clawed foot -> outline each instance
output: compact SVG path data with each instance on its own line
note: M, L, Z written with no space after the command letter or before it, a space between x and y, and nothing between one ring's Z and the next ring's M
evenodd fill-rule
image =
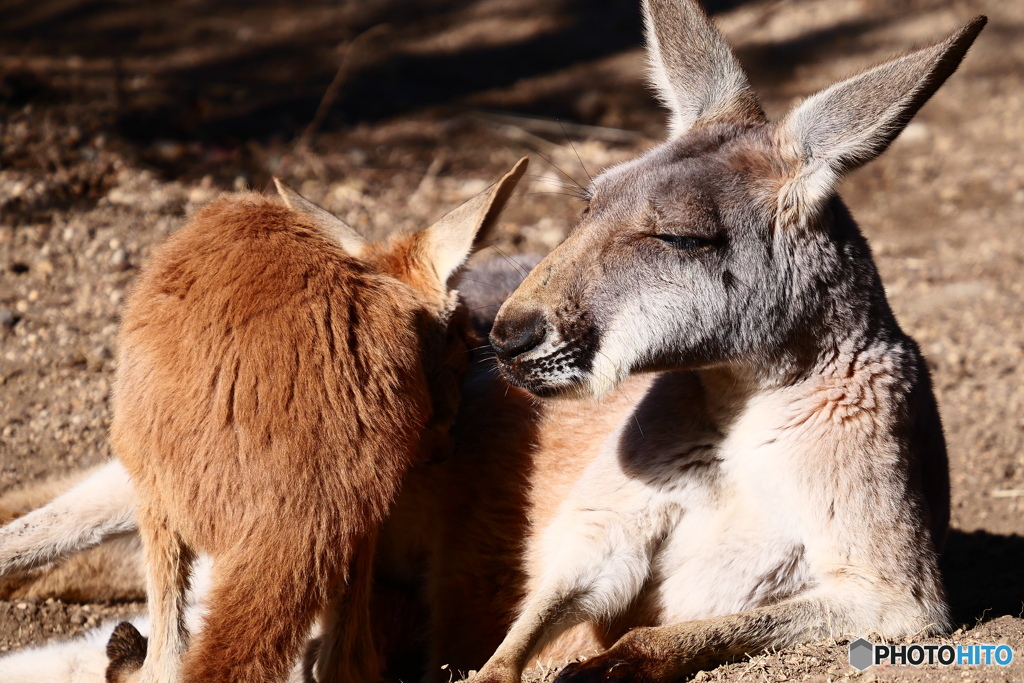
M645 676L637 662L605 653L584 661L571 663L564 667L555 679L555 683L623 683L636 682L641 683L652 680Z

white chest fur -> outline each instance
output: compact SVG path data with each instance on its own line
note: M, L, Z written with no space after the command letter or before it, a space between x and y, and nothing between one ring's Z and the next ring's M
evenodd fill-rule
M748 402L737 415L725 421L713 419L692 376L680 376L655 383L648 394L610 436L536 546L548 566L543 575L533 577L535 587L545 584L557 592L579 594L589 613L610 616L622 611L639 593L663 622L690 620L741 611L800 592L814 583L805 561L807 484L793 473L794 444L780 430L780 400L769 395Z
M781 427L779 399L770 395L751 400L725 430L712 452L714 473L705 475L707 489L697 494L687 487L680 487L681 498L675 503L685 510L658 553L649 589L665 623L684 621L743 611L799 593L815 583L806 560L806 545L813 535L806 520L815 516L805 508L813 499L805 488L808 482L798 477L800 453Z

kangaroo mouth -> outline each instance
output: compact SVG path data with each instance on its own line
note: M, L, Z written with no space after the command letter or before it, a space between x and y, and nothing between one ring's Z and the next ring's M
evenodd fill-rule
M597 329L586 315L563 316L555 323L549 315L529 309L524 313L517 310L508 311L504 308L499 313L490 337L500 372L508 382L542 398L589 396L588 386L600 337Z
M525 377L519 373L504 366L499 365L502 376L511 384L527 391L539 398L545 399L574 397L579 396L585 384L582 380L578 380L570 382L553 383L543 378L533 377Z
M540 398L565 398L589 395L588 386L588 370L589 360L564 348L542 356L522 355L508 361L498 358L498 366L502 375L509 383L526 390Z

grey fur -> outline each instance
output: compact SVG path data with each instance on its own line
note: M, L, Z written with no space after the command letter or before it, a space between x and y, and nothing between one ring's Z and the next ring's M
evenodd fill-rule
M542 257L534 254L516 255L514 260L507 258L494 258L471 264L462 272L457 275L457 289L464 299L470 312L471 321L475 331L485 338L489 333L498 310L511 293L520 285L529 271L538 264Z
M883 64L860 75L833 86L810 98L790 114L783 125L786 135L798 145L805 165L811 169L826 165L836 176L847 173L875 158L885 150L918 111L957 68L967 51L987 22L987 18L979 16L937 44Z
M724 120L757 122L766 120L760 103L739 63L702 8L696 2L650 2L646 0L642 4L650 65L650 80L659 97L672 113L670 127L674 133L683 133L699 122L711 122Z
M499 312L490 336L506 378L540 396L588 396L611 391L630 374L660 372L589 469L539 542L554 552L506 640L479 676L482 682L514 681L536 646L581 620L605 623L638 603L658 626L632 630L605 654L565 669L558 681L670 680L741 654L817 638L877 632L892 637L943 631L950 623L937 561L949 521L949 476L942 428L925 361L892 313L866 241L834 188L842 175L879 155L957 66L986 21L980 16L937 45L903 56L813 96L780 123L767 122L726 44L693 0L649 0L644 3L656 84L674 116L669 141L593 179L588 212L566 241L540 263ZM588 512L587 500L602 500L600 520ZM719 530L713 538L694 533L707 527ZM560 543L573 549L557 558Z

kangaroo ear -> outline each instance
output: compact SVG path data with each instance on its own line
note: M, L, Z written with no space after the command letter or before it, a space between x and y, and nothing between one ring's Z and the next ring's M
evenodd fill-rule
M524 157L503 177L487 190L470 199L417 235L417 244L424 261L432 265L440 282L444 284L466 259L476 245L485 240L512 194L519 180L527 168L528 158Z
M986 16L978 16L940 43L895 59L833 86L809 98L792 111L780 125L781 140L785 145L794 147L800 163L795 181L798 201L804 205L828 199L841 176L872 160L884 152L917 112L957 68L971 45L987 22Z
M671 110L670 131L677 136L697 124L724 121L743 123L766 121L765 115L758 99L749 85L746 75L729 46L696 0L643 0L643 9L651 82L662 101Z
M368 242L352 228L330 212L303 197L280 179L275 177L274 182L285 204L291 209L307 217L333 237L346 253L358 258L363 254Z

